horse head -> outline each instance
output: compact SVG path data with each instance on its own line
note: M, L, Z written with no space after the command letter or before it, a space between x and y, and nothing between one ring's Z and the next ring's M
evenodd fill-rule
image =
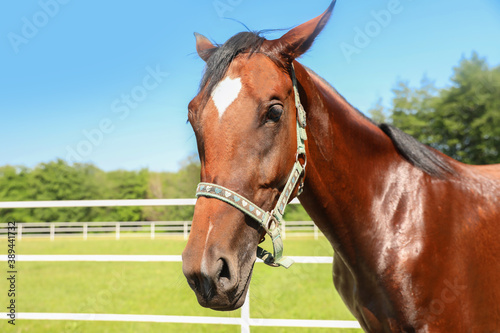
M304 161L298 164L300 152L297 147L300 134L298 128L297 92L307 95L298 84L294 85L293 61L308 50L329 19L335 4L334 0L327 10L321 15L291 30L277 40L267 40L254 32L242 32L232 37L224 45L215 45L202 35L196 34L196 48L199 55L207 64L198 95L189 103L189 121L195 133L201 165L201 184L198 190L200 195L196 203L191 232L183 256L183 271L200 304L216 310L233 310L239 308L244 302L253 270L258 244L269 231L265 223L258 224L252 213L255 208L257 217L271 210L270 221L273 210L281 198L285 201L297 195L298 186L295 178L287 196L283 194L292 177L294 165L303 165ZM307 147L304 143L303 151L304 157Z

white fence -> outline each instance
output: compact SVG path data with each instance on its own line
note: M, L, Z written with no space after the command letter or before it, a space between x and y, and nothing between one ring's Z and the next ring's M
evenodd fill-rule
M241 318L153 315L107 314L75 313L16 313L16 319L35 320L67 320L139 322L176 323L205 324L218 324L237 325L241 326L241 332L250 332L250 326L295 327L341 328L360 328L359 323L355 321L329 320L266 319L250 318L250 301L248 293L245 303L241 309ZM57 207L91 207L114 206L158 206L195 205L195 199L163 199L147 200L101 200L67 201L10 202L0 202L0 208L34 208ZM117 255L16 255L16 261L47 261L51 262L70 261L96 261L100 262L119 261L132 262L136 261L147 262L157 261L166 262L181 262L181 256L156 256L152 255L142 256ZM154 238L159 228L171 228L171 224L157 225L158 222L122 222L109 225L101 223L100 227L110 229L102 232L114 232L118 240L125 228L139 227L143 228L149 224L151 237ZM50 239L54 240L58 231L68 232L68 228L73 226L78 229L77 233L81 232L85 239L93 230L89 228L99 227L91 222L79 224L74 222L67 225L60 225L56 223L48 223ZM291 257L298 264L332 264L332 257ZM21 240L25 235L27 223L18 223L17 235ZM47 223L40 223L33 227L43 229L47 227ZM182 234L187 235L186 224L182 222ZM8 261L7 255L0 255L0 261ZM45 232L37 229L34 234ZM3 318L8 318L6 313L2 313ZM5 229L7 225L1 225L0 229ZM289 221L288 228L292 227ZM295 199L294 204L299 203ZM287 233L285 228L285 238Z
M61 320L84 321L109 321L132 322L177 323L180 324L205 324L236 325L241 326L241 332L244 333L250 332L250 326L287 327L332 328L360 328L358 321L334 320L315 320L251 318L250 313L250 289L247 294L245 302L241 310L241 318L223 317L183 316L151 315L111 314L76 313L16 313L17 319L22 320ZM26 262L51 262L74 261L117 262L181 262L181 255L18 255L16 260ZM294 257L290 257L298 264L332 264L333 257ZM7 261L8 259L6 255L2 255L0 261ZM7 318L8 313L1 313L3 318Z
M21 239L25 237L48 237L53 241L56 237L79 236L86 240L88 237L109 236L113 232L116 239L120 239L124 233L128 236L144 236L147 232L152 240L159 235L182 235L187 240L191 225L191 221L148 221L146 222L61 222L17 223L17 238ZM100 207L149 206L190 206L196 204L196 199L130 199L128 200L87 200L75 201L71 200L65 201L32 201L0 202L0 208L50 208L73 207ZM312 221L289 221L282 224L282 236L285 240L287 236L302 236L313 235L316 240L321 233ZM7 223L0 223L0 237L7 236ZM299 204L299 200L295 199L290 204Z
M52 241L61 237L78 237L86 240L90 237L112 236L118 240L122 237L148 237L152 239L164 236L182 236L187 240L191 227L191 221L149 221L145 222L53 222L17 223L17 239L40 237L44 237L48 238ZM282 235L285 240L287 236L292 237L313 236L316 240L321 233L312 221L290 221L282 223ZM8 223L0 223L0 237L7 237L8 229Z

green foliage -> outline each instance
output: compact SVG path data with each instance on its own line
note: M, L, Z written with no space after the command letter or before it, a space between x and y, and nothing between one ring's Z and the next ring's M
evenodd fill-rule
M473 53L470 59L464 58L455 69L451 78L452 86L438 90L428 79L422 80L420 88L411 88L407 82L400 81L393 90L394 96L391 108L387 111L382 108L380 103L370 111L375 119L383 119L382 115L395 126L405 131L422 142L429 145L462 162L474 164L485 164L500 163L500 66L490 68L485 60Z
M432 82L425 78L422 79L420 88L413 89L409 87L407 82L398 82L396 86L393 90L395 96L393 100L393 109L391 118L393 125L405 131L409 134L415 137L421 141L428 144L433 142L433 133L428 126L433 116L434 111L433 106L435 102L437 90Z
M370 115L371 115L373 121L377 123L387 123L387 117L384 106L382 104L383 101L382 98L379 98L375 105L369 110Z
M444 90L441 99L436 103L436 108L440 121L435 124L444 129L442 133L443 152L467 163L486 164L500 162L500 66L490 70L486 61L474 54L470 60L464 59L455 70L452 80L454 84L451 88Z
M5 166L0 168L0 200L4 201L47 200L81 200L97 198L100 194L98 178L102 176L103 172L92 165L84 164L76 164L72 166L61 160L47 163L42 163L32 170L22 167ZM0 211L0 221L22 221L26 222L49 221L77 221L84 218L91 222L97 215L97 209L91 208L47 208L43 209L5 209Z
M311 221L311 219L305 210L302 205L290 205L286 207L286 208L284 216L285 221Z
M192 156L182 163L181 168L177 173L150 173L148 185L147 198L193 198L195 195L195 190L200 178L200 166L196 156ZM188 206L172 206L168 207L145 207L146 216L145 220L155 221L162 220L162 216L169 216L169 220L184 221L191 221L194 211L194 207Z
M77 164L70 165L63 160L59 160L47 163L42 163L32 169L24 167L6 166L0 167L0 201L61 200L135 199L158 198L177 198L194 197L194 192L200 173L199 164L194 158L190 158L183 165L180 171L176 173L156 173L145 169L138 171L128 171L122 170L105 172L90 164ZM26 209L6 209L0 210L0 221L41 222L102 221L183 220L191 220L193 212L193 207L160 207L156 208L148 207L90 207L88 208L48 208Z
M139 171L140 172L119 170L107 173L108 183L108 193L113 193L113 199L141 199L146 198L147 192L149 173L146 169ZM108 220L117 221L140 221L144 219L143 208L141 207L110 207L108 210L108 215L112 219L103 219L104 221Z

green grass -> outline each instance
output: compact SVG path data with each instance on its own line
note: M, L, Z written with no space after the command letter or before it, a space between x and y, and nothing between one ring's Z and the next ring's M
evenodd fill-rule
M18 262L17 299L17 312L105 313L240 317L240 310L232 312L216 312L199 306L193 293L189 288L182 273L181 263L87 262ZM256 264L250 288L251 318L316 319L330 319L353 320L334 289L331 274L331 264L297 264L288 270L271 268L262 264ZM117 241L113 239L91 239L86 241L74 239L61 239L51 242L45 239L24 239L16 244L17 254L180 254L186 243L181 239L124 239ZM27 332L240 332L239 326L138 323L57 321L18 321L15 330L5 321L2 326L7 326L8 331ZM308 239L289 239L285 241L285 254L290 255L332 255L331 247L323 237L318 240ZM349 330L271 328L252 327L251 332L349 332ZM6 297L7 281L3 278L0 284L1 304L6 304ZM0 243L0 253L6 253L7 245L4 239Z

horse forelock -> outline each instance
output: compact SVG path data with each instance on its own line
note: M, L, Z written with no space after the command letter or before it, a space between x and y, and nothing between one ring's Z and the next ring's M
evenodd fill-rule
M223 44L216 47L210 51L212 53L207 61L205 71L200 84L200 92L203 91L204 99L207 99L212 93L216 87L224 78L233 60L239 55L244 53L248 54L249 58L256 53L261 53L267 56L279 67L289 72L287 64L281 59L275 56L272 52L268 52L262 48L266 38L262 37L260 32L249 32L240 32L232 37Z

